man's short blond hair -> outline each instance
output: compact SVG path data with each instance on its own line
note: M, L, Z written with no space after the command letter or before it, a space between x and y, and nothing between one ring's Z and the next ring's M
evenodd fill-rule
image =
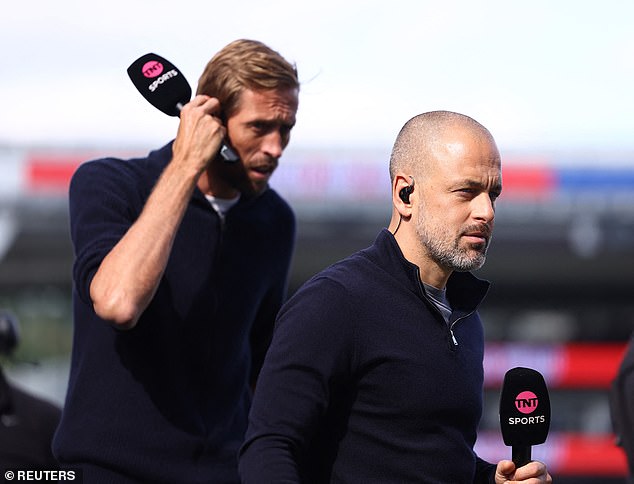
M245 39L241 39L230 43L216 54L208 63L201 76L198 83L197 94L204 94L219 99L225 118L235 112L241 93L246 89L257 91L292 88L299 89L300 85L296 66L290 63L278 53L259 41Z

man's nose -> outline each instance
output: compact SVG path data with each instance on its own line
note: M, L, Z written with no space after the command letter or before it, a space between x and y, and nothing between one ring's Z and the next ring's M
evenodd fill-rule
M283 141L282 137L278 131L272 131L265 136L263 142L262 148L265 153L269 156L276 159L280 158L282 154L284 148Z
M473 201L475 205L474 208L474 216L476 219L485 221L487 224L493 221L495 217L495 202L491 198L488 193L482 193L475 197Z

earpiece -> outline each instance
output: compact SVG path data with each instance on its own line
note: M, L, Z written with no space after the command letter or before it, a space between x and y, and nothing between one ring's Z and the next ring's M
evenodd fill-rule
M6 311L0 311L0 355L10 355L18 345L19 338L18 323L17 318L12 314Z
M409 185L400 190L399 195L400 199L405 203L410 203L410 195L413 190L413 186Z
M405 203L410 203L410 196L414 189L414 179L411 175L410 177L412 181L411 184L403 188L399 191L399 198Z

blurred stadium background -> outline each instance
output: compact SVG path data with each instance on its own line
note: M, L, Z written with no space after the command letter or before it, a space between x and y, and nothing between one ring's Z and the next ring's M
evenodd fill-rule
M503 154L504 191L498 205L495 235L486 265L478 274L494 283L481 311L487 334L485 413L477 448L482 457L494 461L511 453L502 443L497 412L500 385L505 371L514 366L528 366L543 372L550 389L553 420L548 442L533 449L533 456L546 460L558 483L623 483L627 464L611 433L607 392L634 324L634 153L514 152ZM144 154L144 149L116 153L111 150L10 147L0 147L0 308L14 312L21 324L21 343L13 358L4 364L8 376L19 385L51 401L63 405L72 339L71 294L72 250L68 233L67 190L69 179L80 162L105 155L130 156ZM328 264L370 244L389 218L388 150L296 149L290 146L271 184L290 201L298 216L298 237L290 291Z

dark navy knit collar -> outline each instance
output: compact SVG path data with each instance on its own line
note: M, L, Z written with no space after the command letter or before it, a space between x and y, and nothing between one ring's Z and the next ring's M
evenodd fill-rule
M406 259L392 233L384 228L378 235L373 245L364 251L369 258L389 272L398 280L423 298L423 290L418 266ZM447 295L454 309L458 309L469 312L477 308L486 295L490 286L489 282L476 277L470 272L460 272L454 271L450 276L447 283Z

